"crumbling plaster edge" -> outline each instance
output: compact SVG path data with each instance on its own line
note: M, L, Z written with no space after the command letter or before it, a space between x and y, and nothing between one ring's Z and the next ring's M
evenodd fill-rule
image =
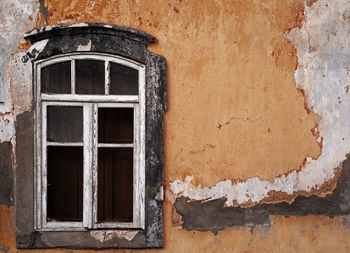
M90 234L94 239L99 241L103 243L103 242L114 239L114 238L125 239L131 242L140 231L136 230L93 230L89 232Z
M327 19L339 21L327 12L328 2L321 0L311 5L305 1L304 12L305 17L300 28L288 29L284 35L285 39L296 48L298 56L298 66L295 73L296 88L304 91L306 107L318 116L319 124L312 130L320 146L322 153L317 159L306 157L306 163L299 169L294 170L276 177L271 182L255 177L243 181L235 180L226 180L217 182L214 186L208 187L196 186L192 183L194 176L188 175L185 180L176 179L170 183L170 188L176 198L186 197L192 200L208 201L222 198L226 199L225 206L251 206L263 202L274 192L282 193L285 197L275 202L292 202L298 194L308 196L313 195L324 196L335 188L337 180L341 170L341 164L345 159L350 150L350 146L341 142L337 135L344 134L343 140L350 135L346 133L346 122L339 117L332 117L333 111L344 116L349 111L350 103L340 103L331 99L330 95L340 98L342 90L328 91L329 85L319 85L319 75L330 77L326 82L332 82L332 74L326 69L317 69L319 65L327 65L327 58L322 58L321 54L310 52L311 47L314 51L313 42L323 54L328 50L330 55L337 53L325 45L309 39L313 37L324 37L328 35L325 27L320 34L318 30L320 25L328 24ZM338 0L331 8L346 10L346 3ZM337 129L338 133L334 135L329 132L334 131L331 122L338 119ZM337 41L332 42L335 48L343 41L341 36ZM326 192L323 186L329 184L334 183ZM343 87L347 80L343 77L342 83ZM335 25L342 26L341 21Z

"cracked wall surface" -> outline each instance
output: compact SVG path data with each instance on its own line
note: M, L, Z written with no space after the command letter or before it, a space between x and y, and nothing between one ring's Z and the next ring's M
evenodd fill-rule
M164 56L167 60L168 78L168 106L165 118L165 178L164 249L153 251L178 252L249 252L349 252L349 223L346 215L349 210L348 167L346 157L350 150L349 50L350 2L343 0L313 1L293 0L245 1L213 0L202 2L198 1L64 0L3 0L0 4L0 75L0 171L3 176L0 198L0 246L0 252L16 252L13 220L12 175L16 163L14 126L16 118L32 110L31 63L21 61L30 45L23 41L23 33L35 27L62 23L101 22L127 26L142 30L156 37L157 42L148 48L153 52ZM106 232L94 235L102 240L120 235ZM282 216L300 216L287 218Z
M222 198L226 198L225 204L228 206L244 204L248 202L255 204L269 198L272 192L286 193L282 201L290 201L287 195L293 196L296 192L300 192L304 195L311 195L307 192L321 196L331 192L325 190L322 186L336 177L336 172L350 151L349 110L350 102L347 89L349 84L348 35L349 23L346 16L349 10L348 2L334 1L328 4L328 1L319 1L310 6L306 5L304 11L304 19L301 26L285 31L284 36L291 44L295 46L298 58L298 66L295 73L296 86L305 95L305 105L308 111L317 114L318 124L311 130L320 146L322 152L319 157L306 157L305 163L291 171L279 175L270 181L261 179L259 175L241 182L230 180L221 181L210 187L197 186L191 183L192 177L188 175L185 180L174 180L171 184L171 188L177 197L182 196L197 200L210 200ZM220 128L235 120L246 120L243 118L232 117L223 124L219 124Z
M15 55L18 51L19 44L24 42L23 35L25 32L32 28L35 23L38 4L34 1L13 0L15 1L1 1L0 6L0 32L1 30L0 39L0 143L6 141L14 141L14 107L11 95L12 90L11 83L17 83L16 77L12 73L14 66L10 63L14 61L16 57ZM25 74L25 78L28 78L28 73ZM18 76L22 76L21 72ZM29 94L22 94L25 96Z

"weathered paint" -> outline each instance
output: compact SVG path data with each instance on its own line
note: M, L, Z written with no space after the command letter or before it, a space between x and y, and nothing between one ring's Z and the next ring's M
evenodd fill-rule
M191 183L192 177L187 175L185 181L177 180L171 182L171 189L177 197L183 196L196 200L210 200L222 198L226 199L225 205L230 206L250 202L254 204L268 198L271 192L279 192L291 195L297 192L309 192L314 190L313 194L325 195L324 191L318 193L317 189L322 189L322 185L335 178L335 172L350 151L350 103L350 99L346 87L349 87L350 80L348 67L350 63L349 57L348 36L347 32L350 28L350 24L345 17L350 11L349 3L342 1L319 1L310 7L306 4L304 12L305 20L300 28L295 28L285 33L285 37L297 48L298 66L295 75L297 87L302 90L306 97L306 106L318 116L318 125L313 130L322 149L322 154L316 159L308 157L302 167L274 178L272 182L265 180L260 180L259 177L250 178L243 182L237 182L230 180L221 181L212 187L195 186ZM291 201L286 197L285 201Z
M349 4L345 1L303 1L299 0L281 1L177 1L45 0L40 2L39 16L28 21L18 15L15 22L5 24L17 38L0 46L14 53L20 42L24 31L30 30L35 21L37 27L49 24L80 22L102 22L128 26L146 31L157 38L157 43L149 48L154 52L166 56L168 64L168 111L165 117L165 233L165 252L189 251L208 252L350 252L348 218L330 218L321 216L295 217L285 218L278 216L270 216L270 226L247 229L244 227L219 231L216 237L210 232L187 231L175 228L171 223L175 198L169 188L169 181L184 180L188 176L193 176L193 185L212 186L227 179L234 182L243 182L256 177L258 182L274 184L275 178L293 171L298 174L305 158L310 157L309 164L303 167L307 175L303 181L307 186L326 180L326 176L336 179L331 170L336 169L342 160L334 167L321 167L322 173L310 177L305 169L318 163L325 165L333 163L345 155L346 146L339 142L339 149L333 145L343 130L346 96L348 90L343 66L348 63L344 57L329 62L330 72L323 67L324 60L333 59L335 50L347 51L347 43L342 43L340 37L345 41ZM11 62L10 80L24 80L23 85L16 81L9 82L8 75L10 68L2 64L1 76L6 75L5 88L0 89L10 107L0 110L13 120L16 112L10 113L13 105L23 112L31 109L31 85L26 78L31 71L30 64L22 66L18 64L24 53L19 51ZM13 214L12 207L0 206L0 251L16 252L14 239ZM317 111L323 110L319 93L325 90L324 98L340 94L337 109L327 108L326 119L321 118ZM16 6L18 14L25 6L38 5L37 1L5 0L0 3L2 12L7 12L9 6ZM339 66L339 91L334 87L329 91L323 86L333 82L334 74ZM13 139L12 123L6 128L1 124L0 130L6 129L5 134L0 136L1 141ZM324 192L317 189L306 190L305 195L315 191L320 195L331 192L338 180L331 180L331 186ZM321 38L309 42L304 40L306 31ZM319 91L313 79L320 80L322 72L326 73L325 82L317 82L321 86ZM273 195L270 202L292 200L284 194L280 199ZM329 120L334 120L333 135L330 131ZM322 100L330 106L336 107L332 97L331 101ZM322 43L329 36L331 42ZM331 25L338 26L337 31L333 30ZM342 169L334 170L338 176ZM27 22L32 24L22 30ZM340 93L340 88L344 88L345 94ZM309 107L317 102L317 108ZM54 252L70 252L65 250L57 250ZM8 15L1 13L0 19ZM308 43L316 47L307 48ZM32 13L39 11L37 6ZM318 27L323 21L322 30ZM20 49L27 48L25 43ZM318 69L311 66L323 66ZM296 196L302 192L294 192ZM302 207L296 207L299 212ZM287 32L294 27L298 28Z
M105 230L93 230L95 231L90 231L91 237L92 235L95 239L100 241L101 242L107 241L112 239L116 237L120 238L124 238L130 241L139 233L139 231L129 230Z
M47 44L49 40L48 39L44 39L44 40L39 41L32 44L32 45L27 51L26 55L30 58L34 60L38 57L38 56L43 50ZM25 62L29 59L26 57L24 57L23 60Z
M13 108L13 102L10 95L11 89L11 79L14 66L10 64L14 59L13 55L15 54L20 42L23 42L23 34L34 26L36 18L38 5L36 1L26 1L17 0L13 1L0 1L0 32L1 30L0 39L0 142L9 141L15 142L13 141L14 134L14 124L15 118Z
M226 199L224 198L208 201L192 201L187 198L183 197L176 199L174 206L181 219L180 221L172 220L186 230L190 230L211 231L215 233L226 228L240 226L266 226L270 225L270 217L273 215L298 216L315 215L323 215L331 217L349 215L350 213L350 158L348 157L342 164L343 169L336 184L337 185L333 192L324 196L314 196L307 197L300 193L292 203L286 203L285 196L275 195L271 196L274 202L267 204L259 204L249 207L244 206L232 207L224 206ZM277 204L281 199L283 202Z

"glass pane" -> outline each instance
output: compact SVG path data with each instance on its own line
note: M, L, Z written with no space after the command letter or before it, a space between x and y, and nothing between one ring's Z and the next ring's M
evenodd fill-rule
M83 108L78 106L47 106L47 141L58 142L81 142L83 138Z
M138 71L129 67L124 66L119 64L111 63L110 64L110 77L111 81L110 94L115 95L138 95Z
M66 61L68 62L64 62L51 65L42 68L41 71L41 92L44 93L51 93L70 94L71 92L71 61Z
M105 77L104 73L105 73L104 61L90 60L76 60L76 94L105 94L105 87L104 85L105 81Z
M49 221L55 220L60 221L82 221L83 207L83 147L66 147L48 146L47 149L47 219Z
M132 222L133 218L133 148L99 148L98 151L98 222L105 222L110 221L119 222Z
M98 143L133 143L133 108L98 108Z

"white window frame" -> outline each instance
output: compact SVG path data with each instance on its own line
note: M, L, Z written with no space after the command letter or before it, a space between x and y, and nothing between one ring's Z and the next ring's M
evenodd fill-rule
M70 53L49 58L34 63L34 93L36 106L35 119L35 172L34 185L35 189L34 213L35 229L42 231L78 231L101 228L134 229L145 229L145 223L145 65L123 57L100 53ZM69 222L47 221L47 178L46 149L47 145L83 146L83 222ZM133 222L97 222L97 197L98 183L97 154L98 146L119 147L133 147ZM83 106L83 143L48 143L46 137L46 109L48 105ZM98 108L111 107L115 108L124 107L134 108L134 139L133 144L97 144L97 136ZM105 95L81 95L75 94L75 60L101 60L105 62ZM41 68L53 64L67 61L71 61L71 94L41 94ZM110 62L119 64L138 70L138 95L109 95L110 83L109 73L110 69Z

